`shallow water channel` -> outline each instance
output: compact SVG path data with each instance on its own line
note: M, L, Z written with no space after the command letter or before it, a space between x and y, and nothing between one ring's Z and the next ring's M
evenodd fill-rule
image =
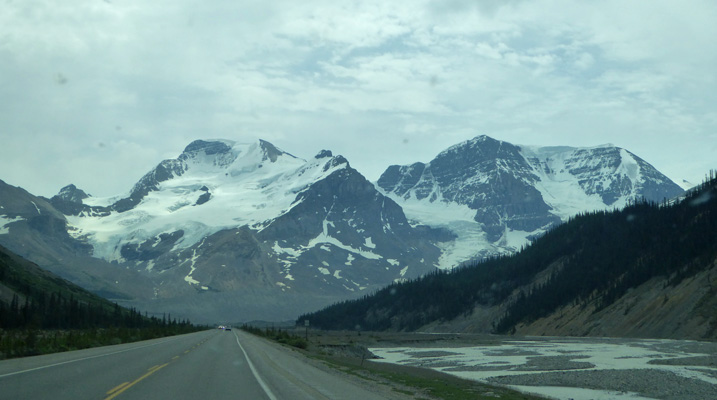
M375 361L435 369L468 379L508 386L522 391L559 399L585 400L590 399L717 399L717 343L707 342L668 340L580 338L542 338L508 339L498 341L494 344L468 347L422 348L397 347L369 349L381 359Z

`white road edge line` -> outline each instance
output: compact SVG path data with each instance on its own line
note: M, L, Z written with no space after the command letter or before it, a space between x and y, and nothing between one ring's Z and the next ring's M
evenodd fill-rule
M268 397L272 400L278 400L273 394L270 389L262 379L250 359L247 353L241 344L237 335L236 332L233 332L236 339L236 341L243 353L254 376Z
M103 357L126 352L140 349L157 345L166 343L175 340L179 339L179 337L175 337L168 340L165 340L160 342L118 351L104 354L81 358L43 366L33 368L4 374L0 376L0 378L16 375L39 370L53 367L72 363L91 359Z

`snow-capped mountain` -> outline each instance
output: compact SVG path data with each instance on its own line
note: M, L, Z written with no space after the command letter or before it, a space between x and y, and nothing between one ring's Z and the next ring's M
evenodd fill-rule
M624 207L629 202L644 198L651 201L659 201L672 198L684 192L681 188L642 159L624 149L609 145L587 148L519 146L485 136L479 136L444 150L428 163L416 163L404 166L392 165L384 172L377 183L382 191L401 205L411 222L449 229L458 236L455 241L444 244L440 267L449 268L472 257L514 251L548 228L580 212Z
M481 136L444 150L432 162L389 167L374 186L342 158L325 149L309 160L300 159L262 140L247 144L224 140L192 141L177 158L163 161L139 180L127 194L109 198L95 198L71 184L47 200L0 182L0 244L68 279L120 303L143 310L172 313L199 322L289 319L343 299L360 296L394 281L420 276L437 268L451 268L471 258L515 251L532 237L579 212L620 207L640 197L656 201L682 194L681 189L637 156L613 146L587 148L518 146Z
M440 253L435 243L453 238L449 233L423 226L411 226L397 203L383 195L342 157L325 150L310 160L299 159L262 140L247 144L224 140L192 142L178 158L164 161L140 179L128 195L110 198L94 198L70 184L49 201L66 215L70 234L80 242L91 245L94 257L137 271L156 282L150 302L136 305L145 308L173 300L175 308L197 294L216 303L219 296L224 302L250 294L268 297L279 292L313 298L307 303L316 308L316 298L327 303L402 279L419 276L434 269ZM305 305L295 299L281 318L290 318ZM180 308L200 308L204 302L192 298ZM245 307L244 314L253 312Z

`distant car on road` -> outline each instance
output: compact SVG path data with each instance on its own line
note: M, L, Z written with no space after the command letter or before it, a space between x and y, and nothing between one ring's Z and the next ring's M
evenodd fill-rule
M231 331L231 327L229 326L225 326L224 329L226 331Z

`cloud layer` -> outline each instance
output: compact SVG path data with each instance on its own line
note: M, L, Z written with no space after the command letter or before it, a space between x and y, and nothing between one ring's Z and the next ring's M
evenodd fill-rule
M153 1L8 1L0 11L0 118L0 179L48 197L70 182L98 196L121 194L163 158L175 158L190 141L201 138L250 139L259 136L304 159L325 148L346 156L355 168L374 180L389 164L427 161L444 148L482 133L517 144L592 146L610 142L634 152L676 180L699 181L710 168L717 168L716 76L717 5L710 1L439 1L390 2L380 1Z

